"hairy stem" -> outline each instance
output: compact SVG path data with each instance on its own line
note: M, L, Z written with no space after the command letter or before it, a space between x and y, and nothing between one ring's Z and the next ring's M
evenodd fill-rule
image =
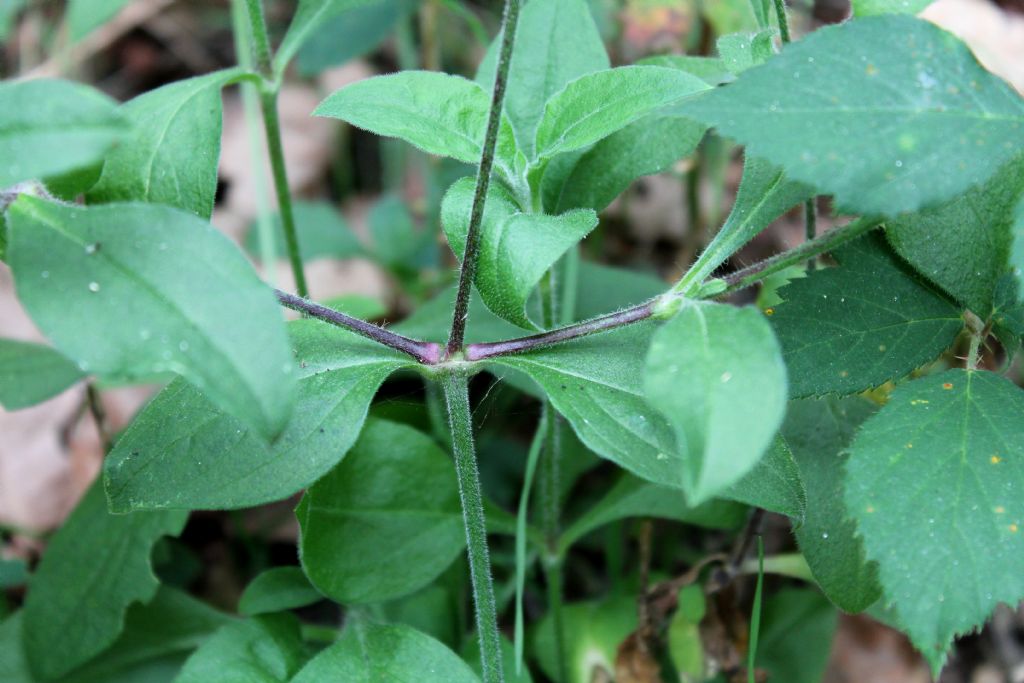
M447 348L448 356L457 353L463 346L469 301L479 253L480 227L493 164L507 81L515 38L521 0L506 0L502 29L503 36L493 91L484 144L477 176L458 289Z
M390 331L377 325L347 315L303 298L278 290L274 290L278 300L283 306L346 329L386 346L404 353L427 365L435 365L440 361L441 347L437 343L415 340Z
M774 0L774 7L777 20L779 25L780 33L783 44L787 44L791 42L791 38L785 4L785 0Z
M479 474L477 466L468 393L468 377L461 373L448 373L443 376L442 382L446 400L465 528L472 586L474 597L477 632L479 636L484 683L504 683L497 618L497 612L487 542L487 532Z
M563 608L563 586L562 557L560 553L560 470L562 452L561 445L559 417L548 399L544 405L547 431L546 442L541 464L542 523L545 545L543 563L548 596L548 607L552 616L557 677L555 683L566 683L568 679L566 656Z

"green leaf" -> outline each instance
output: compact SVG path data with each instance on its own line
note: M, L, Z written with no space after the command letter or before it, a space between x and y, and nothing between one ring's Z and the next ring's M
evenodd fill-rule
M782 432L799 466L807 497L805 523L793 529L796 539L816 581L829 599L843 610L851 613L862 612L880 597L876 565L867 561L861 541L843 503L843 466L847 458L847 449L856 429L875 409L871 403L857 396L845 399L810 399L791 402Z
M241 596L238 607L239 613L245 616L252 616L267 613L284 611L313 604L325 598L312 586L300 567L294 566L272 568L265 571L251 581Z
M436 578L464 550L465 538L457 484L451 459L426 435L401 424L375 420L369 422L349 455L338 466L308 490L296 512L302 529L300 550L303 566L309 579L322 593L343 604L371 603L396 598L422 588Z
M156 205L130 204L88 208L50 203L23 195L8 211L11 241L9 259L21 303L58 350L78 362L81 369L113 380L138 381L169 370L183 376L219 405L255 427L265 437L275 436L285 425L294 404L294 370L281 312L272 294L234 245L206 222L183 211Z
M584 0L532 0L521 9L505 97L504 112L511 122L518 148L529 156L533 154L535 134L547 101L574 79L589 73L608 69L610 64L604 45L589 8ZM502 35L498 34L477 71L476 80L488 91L493 87Z
M1024 156L1004 166L989 182L947 203L910 215L905 216L886 224L886 233L894 249L921 273L960 302L984 319L991 313L996 287L1001 276L1007 272L1015 210L1024 193Z
M50 542L45 554L33 577L24 610L24 636L26 655L32 670L39 677L53 679L64 675L113 643L124 627L126 609L135 602L148 602L156 594L158 583L150 564L150 554L153 544L161 537L180 533L188 516L187 512L149 512L117 516L107 511L102 489L98 481L91 488Z
M597 224L597 216L592 210L573 210L557 216L521 212L511 194L494 184L489 190L480 233L480 248L475 283L489 309L501 318L527 329L538 327L527 315L526 305L530 295L547 270L570 248L589 233ZM467 177L460 180L449 189L442 205L442 221L450 246L460 260L464 254L476 179Z
M10 34L11 29L16 20L18 15L27 3L27 0L4 0L0 5L0 41L6 41Z
M776 437L764 455L751 471L746 474L742 479L721 494L723 497L791 517L798 524L803 523L806 507L806 493L797 464L787 444L781 438Z
M317 75L328 68L342 64L373 51L391 34L396 25L416 9L419 0L378 0L374 2L359 3L323 22L322 26L313 32L299 50L297 57L297 67L300 74L308 77Z
M416 277L420 267L428 265L429 258L424 259L428 251L432 251L431 257L436 254L436 233L431 230L417 230L413 218L405 204L398 196L386 195L374 204L369 213L368 220L373 246L373 254L380 263L393 271L409 273Z
M347 627L340 640L328 647L310 661L294 679L292 683L322 683L327 680L342 683L370 683L378 681L423 681L425 673L429 671L429 680L451 683L481 683L479 679L465 662L440 642L407 626L367 624L360 622Z
M517 660L513 644L502 634L500 638L500 646L504 679L506 683L533 683L533 679L527 666L523 665L517 673ZM479 638L478 634L473 634L472 638L466 641L462 649L463 660L467 662L478 676L483 677L483 666Z
M708 277L729 258L770 224L797 204L813 196L813 189L803 184L789 180L781 170L762 160L748 156L744 163L743 174L735 202L726 221L708 246L685 275L675 289L687 295L694 295Z
M862 536L868 557L876 561L886 603L894 606L903 628L936 670L940 667L953 637L983 624L998 603L1016 604L1024 595L1024 491L1019 490L1024 473L1024 392L1001 376L982 371L951 370L907 383L893 392L887 404L864 424L854 439L846 469L846 504Z
M377 320L386 316L389 310L388 306L376 297L357 294L351 294L325 299L322 304L332 309L363 320Z
M9 411L15 410L37 404L59 394L82 378L83 374L76 364L54 350L44 345L7 339L0 339L0 406Z
M778 345L768 323L758 310L711 303L693 303L686 306L654 334L644 370L644 385L647 398L672 423L681 457L682 485L692 503L702 502L737 482L755 467L769 446L784 416L787 393L786 371ZM743 429L736 429L736 415L743 415Z
M118 111L117 103L90 87L61 80L23 80L0 82L0 157L5 161L0 167L0 188L6 188L19 182L47 177L82 168L102 159L105 153L130 132L129 124Z
M722 59L710 57L666 54L647 57L636 62L640 65L651 65L677 69L689 73L702 79L712 86L716 86L734 80L734 76L726 67Z
M604 314L610 311L628 307L639 304L664 292L666 288L665 283L654 275L601 264L583 260L580 264L578 275L575 319L582 320Z
M778 292L785 301L774 308L770 320L779 340L791 379L790 394L795 397L832 393L845 394L857 393L901 377L936 358L952 344L963 327L961 313L951 302L918 279L888 248L883 237L877 234L867 236L835 252L839 267L812 271L804 278L793 280Z
M430 154L452 157L466 163L479 164L490 104L489 94L478 85L461 77L436 72L420 71L403 71L397 73L365 79L344 87L327 97L314 111L314 115L340 119L378 135L400 138Z
M838 615L834 607L818 593L812 589L799 589L787 588L776 593L765 601L758 650L757 666L769 672L769 680L782 681L789 683L820 683L823 679L828 662L838 621Z
M570 683L585 683L614 680L615 664L618 647L637 627L637 615L636 600L631 596L619 596L607 600L582 602L567 605L562 609L563 627L565 635L565 657ZM540 668L552 680L557 680L560 667L556 656L553 619L549 610L534 632L533 645Z
M299 0L289 28L274 56L274 75L279 78L299 50L326 24L340 15L348 13L356 9L379 4L382 0Z
M233 416L217 409L205 396L183 381L174 381L145 407L118 440L105 463L106 488L113 511L162 508L227 509L247 507L282 499L315 482L341 460L360 432L368 407L381 383L394 371L414 364L409 358L346 331L315 320L299 320L288 325L298 364L297 405L284 432L271 446Z
M736 33L720 36L715 44L724 65L732 74L738 75L748 69L766 62L769 58L775 55L774 37L778 34L778 30L771 28L752 33Z
M1011 243L1009 255L1009 264L1016 283L1016 289L1018 293L1024 293L1024 196L1022 196L1014 208L1013 221L1011 228Z
M396 332L418 339L445 339L449 333L457 287L452 286L420 306L408 317L393 328ZM466 343L473 343L509 339L522 336L524 330L497 317L484 305L478 292L474 291L470 300L466 334Z
M327 202L319 201L296 201L293 206L301 257L305 263L320 258L346 259L365 255L365 248L335 206ZM280 259L287 259L287 247L279 214L273 214L273 235L274 251ZM260 238L257 224L253 223L248 230L245 241L246 250L257 259L260 255Z
M584 75L571 82L547 101L536 135L536 157L550 158L558 154L589 146L651 113L686 97L711 88L708 84L699 78L678 70L653 66L625 66Z
M97 28L101 26L111 19L122 9L129 4L130 0L68 0L65 21L67 25L69 36L72 42L77 42Z
M134 127L133 134L107 156L98 183L85 195L91 204L124 201L138 201L169 205L189 211L203 218L209 218L213 209L216 190L222 121L221 88L238 80L244 72L240 69L230 69L172 83L141 95L122 106L121 111Z
M746 145L748 154L781 166L791 179L812 185L823 194L833 194L843 211L893 216L954 197L983 182L1018 152L1024 132L1024 101L1005 83L982 68L961 41L932 24L907 16L884 16L852 21L813 32L761 66L746 72L736 81L684 105L690 115Z
M935 0L852 0L853 17L864 17L883 14L918 14L931 4Z
M291 614L274 614L256 617L225 626L196 651L187 661L173 683L208 683L213 680L222 683L285 683L292 680L307 661L309 653L301 638L299 621Z

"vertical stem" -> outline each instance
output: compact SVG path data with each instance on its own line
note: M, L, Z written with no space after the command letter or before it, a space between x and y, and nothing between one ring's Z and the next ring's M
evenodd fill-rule
M516 592L514 644L517 676L521 673L524 647L524 622L523 603L526 569L528 565L526 549L527 539L527 520L530 504L530 496L535 473L548 431L548 412L544 410L529 448L517 513L516 536L515 540L516 572L515 588Z
M106 413L100 394L93 382L88 382L86 385L88 407L91 414L96 425L104 455L110 451L113 441L110 431Z
M560 541L560 467L561 453L560 420L549 400L544 403L544 411L548 432L541 464L542 525L546 546L543 560L548 596L548 605L552 615L557 676L556 683L567 683L568 675L565 653L565 640L563 610L563 591L562 556L559 551Z
M272 79L273 67L267 27L261 0L246 0L246 6L250 25L251 47L257 68L266 77Z
M812 197L806 201L804 209L805 231L805 237L806 241L811 241L816 237L817 229L816 225L817 221L817 210L816 197ZM817 260L816 256L808 259L807 266L810 271L816 269Z
M480 644L484 683L500 683L504 682L496 606L487 541L487 532L479 474L477 466L468 393L468 376L460 373L449 373L441 379L446 398L452 442L467 540L467 547L475 607L476 623Z
M786 14L785 0L774 0L774 7L779 26L781 37L783 44L788 44L791 40L788 21Z
M483 149L477 177L458 290L447 348L448 356L458 352L463 345L468 307L479 251L479 231L494 158L497 139L519 14L520 0L506 0L503 22L503 36Z

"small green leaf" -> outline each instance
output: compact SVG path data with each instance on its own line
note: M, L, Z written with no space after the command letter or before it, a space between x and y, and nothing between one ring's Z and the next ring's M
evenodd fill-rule
M300 567L289 566L269 569L260 574L250 582L241 596L238 607L239 613L245 616L253 616L267 613L284 611L313 604L325 598L312 586Z
M68 29L68 33L72 42L77 42L112 18L122 9L129 4L130 0L68 0L65 19Z
M845 501L861 535L869 558L877 561L885 600L895 608L900 624L934 668L940 668L953 637L980 626L999 603L1016 604L1024 595L1024 494L1020 485L1024 478L1024 392L1004 378L990 372L951 370L907 383L892 393L886 405L863 425L853 442L847 467Z
M322 683L329 680L341 683L370 683L378 681L420 681L429 671L429 680L450 683L481 683L479 679L465 662L440 642L407 626L356 623L346 628L341 638L312 659L293 680L293 683Z
M791 379L790 392L793 398L830 393L847 394L859 392L905 376L915 369L936 358L951 345L963 327L961 312L947 299L922 282L889 249L881 235L869 235L835 252L839 267L812 271L804 278L794 280L778 291L784 301L772 309L771 322L779 340Z
M876 409L871 403L857 396L845 399L811 399L790 402L782 433L800 469L807 495L805 522L793 530L798 544L820 588L831 601L846 612L862 612L880 597L880 589L877 580L877 567L866 559L862 541L856 534L856 527L847 514L843 499L843 467L847 457L847 449L856 429Z
M299 621L292 614L273 614L256 617L225 626L198 649L187 661L173 683L208 683L213 680L222 683L286 683L292 680L306 662L310 653L301 638Z
M625 66L584 75L571 82L547 101L536 135L536 157L550 158L556 155L589 146L651 113L686 97L711 88L703 79L678 70L654 66Z
M342 463L308 490L296 512L301 526L301 559L308 578L322 593L343 604L379 602L411 593L435 579L464 550L465 538L455 471L450 458L427 436L404 425L376 420L369 422L355 446Z
M765 601L759 642L757 666L769 672L769 680L782 681L786 683L820 683L824 677L829 658L838 621L838 614L835 608L815 590L786 588L773 595Z
M1024 133L1024 102L1007 84L983 69L962 42L933 24L907 16L883 16L826 27L786 47L782 53L729 84L683 105L688 114L746 145L748 154L781 166L792 180L808 183L824 194L833 194L843 211L891 216L955 197L987 179L1018 152Z
M33 576L25 604L24 635L26 656L33 672L39 677L53 679L64 675L113 643L124 627L126 609L135 602L148 602L156 594L158 583L150 564L150 554L153 544L162 536L180 534L188 515L187 511L153 512L113 515L107 511L101 485L97 482L89 490L68 519L51 540L43 559Z
M527 314L526 305L530 295L547 270L570 248L589 233L597 224L597 216L592 210L573 210L557 216L521 212L508 191L496 185L489 189L480 235L480 248L475 283L490 311L506 320L527 329L536 327ZM476 180L466 177L451 186L442 205L442 221L449 243L460 260L464 253Z
M358 3L349 2L350 7L326 20L319 28L311 33L307 41L299 49L297 57L297 67L300 74L307 77L316 76L328 68L342 64L373 51L388 37L399 23L417 8L419 0L367 0Z
M430 154L452 157L466 163L479 164L491 98L485 90L473 82L457 76L425 71L403 71L397 73L365 79L344 87L326 98L314 111L314 115L339 119L382 136L400 138Z
M365 255L366 250L338 210L328 202L316 201L296 201L293 206L301 257L304 263L320 258L346 259ZM274 214L273 219L274 251L280 259L287 259L287 249L282 225L279 214ZM245 241L246 250L257 259L260 254L260 239L258 227L255 223L248 230Z
M788 516L798 524L803 523L806 507L806 494L798 466L787 444L777 436L760 461L739 481L720 495L726 498Z
M78 362L81 370L117 380L138 381L169 370L184 376L216 403L255 427L264 437L273 437L285 426L294 402L294 369L286 338L283 317L273 295L233 244L206 222L186 212L158 205L128 204L88 208L50 203L23 195L9 210L11 241L9 259L21 303L57 349Z
M315 320L299 320L288 325L298 364L297 405L284 432L271 446L233 416L217 409L206 397L181 379L171 383L145 407L119 439L105 462L106 487L112 510L175 508L196 509L229 509L247 507L282 499L313 483L337 464L357 438L369 406L381 383L395 370L414 364L409 358L346 331Z
M83 374L76 364L54 350L41 344L5 339L0 339L0 406L9 411L27 407L39 403L59 394L82 378Z
M100 160L111 147L130 133L129 124L120 113L114 101L90 87L61 80L23 80L0 82L0 157L5 161L0 166L0 188L6 188L19 182L47 177L82 168Z
M587 683L613 679L618 648L637 627L637 610L635 597L629 596L618 596L602 601L579 602L567 605L562 609L563 628L565 635L565 664L571 683ZM533 639L534 650L541 669L551 680L558 680L558 672L561 668L556 652L553 620L550 610L536 627Z
M300 0L293 16L287 32L274 56L274 73L279 78L296 54L322 27L336 17L356 9L379 4L382 0Z
M882 14L918 14L931 4L935 0L852 0L853 17L864 17Z
M673 425L682 462L682 485L692 503L702 502L734 484L755 467L769 446L784 416L787 393L786 371L778 345L768 323L757 309L707 303L689 304L654 334L644 370L644 385L647 398ZM743 415L743 429L736 429L736 415Z
M722 59L710 57L666 54L647 57L636 62L640 65L651 65L677 69L698 77L713 87L734 80L734 76L726 67Z
M221 88L238 80L243 70L230 69L172 83L139 96L122 106L121 111L134 127L134 133L106 157L99 182L85 195L90 204L122 201L140 201L174 206L191 212L203 218L209 218L212 213L216 191L222 120Z
M775 28L762 30L754 33L737 33L725 35L718 38L716 45L719 54L725 67L733 74L738 75L744 71L765 62L775 54L774 38L779 33Z

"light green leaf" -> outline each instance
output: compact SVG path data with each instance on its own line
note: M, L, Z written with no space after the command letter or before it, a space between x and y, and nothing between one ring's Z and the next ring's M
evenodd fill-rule
M279 77L287 68L290 62L303 45L308 41L326 24L336 17L355 9L379 4L380 0L300 0L287 32L274 56L274 73Z
M33 576L24 611L24 636L26 655L32 670L39 677L51 679L64 675L113 643L124 627L126 609L135 602L148 602L156 594L158 583L150 564L150 554L153 544L162 536L180 534L188 515L185 511L136 513L129 515L113 515L107 511L101 485L96 482L50 542L42 561Z
M677 69L698 77L705 81L712 86L717 86L735 79L734 75L727 69L722 59L711 57L666 54L647 57L636 62L640 65L651 65Z
M248 584L239 601L238 610L241 615L248 616L283 611L305 606L324 600L323 596L312 586L300 567L294 566L271 568L260 574Z
M664 292L667 286L662 280L650 274L601 264L584 260L580 264L578 277L575 319L582 320L641 303Z
M145 407L119 439L105 462L106 489L113 511L162 508L225 509L248 507L284 498L310 485L331 469L345 454L360 432L368 407L381 383L393 371L414 364L409 358L346 331L315 320L299 320L288 325L297 360L298 389L296 407L284 432L271 446L233 416L217 409L205 396L183 381L174 381Z
M44 345L7 339L0 339L0 406L9 411L27 407L44 401L60 393L82 378L83 374L76 364L54 350Z
M365 249L357 237L336 207L327 202L317 201L295 201L293 208L301 257L305 263L319 258L345 259L365 255ZM282 225L278 213L273 216L275 254L281 259L287 259L287 249ZM250 227L245 240L246 250L257 259L260 254L258 226L254 223Z
M0 41L6 41L9 36L12 26L15 22L19 13L27 5L27 0L3 0L0 4Z
M356 445L342 463L308 490L296 512L302 529L300 549L303 566L312 584L327 596L344 604L381 602L408 594L432 582L464 550L465 538L455 471L450 458L426 435L398 423L375 420L368 423Z
M480 683L480 679L472 671L457 655L435 639L406 626L356 623L346 628L341 639L324 650L309 662L294 679L292 683L322 683L329 680L335 683L371 683L379 681L409 682L424 680L425 673L429 671L429 679L449 683Z
M786 371L778 345L768 323L757 309L707 303L693 303L685 307L654 334L644 370L645 393L651 404L664 414L674 429L682 462L682 485L692 503L702 502L737 482L755 467L769 446L784 416L787 393ZM743 415L743 429L736 429L736 415Z
M365 79L344 87L327 97L314 111L314 115L339 119L379 135L400 138L430 154L452 157L466 163L479 164L490 104L489 94L478 85L461 77L436 72L420 71L403 71L397 73Z
M558 154L589 146L651 113L686 97L711 88L703 79L678 70L654 66L626 66L584 75L571 82L547 101L536 135L536 157L550 158Z
M882 14L918 14L931 4L935 0L852 0L853 17L864 17Z
M173 83L143 94L122 106L121 111L134 127L134 133L106 157L99 182L86 193L87 201L94 204L121 201L139 201L175 206L207 219L211 215L216 192L222 121L221 88L238 80L244 72L240 69L229 69Z
M173 683L207 683L214 681L221 683L285 683L292 680L306 662L310 653L301 638L299 621L292 614L274 614L256 617L225 626L197 650L187 661Z
M720 494L726 498L788 516L798 524L803 523L807 503L806 494L798 466L787 444L777 436L768 449L752 470L735 484Z
M168 370L184 376L217 404L255 427L265 437L276 436L285 425L294 404L294 369L286 338L283 317L273 295L234 245L206 222L186 212L158 205L128 204L88 208L50 203L24 195L9 210L11 244L9 258L20 300L39 327L61 352L78 362L81 370L117 380L138 381Z
M828 598L844 611L854 613L863 611L880 597L876 565L867 561L862 543L843 503L843 467L847 457L847 449L857 428L876 409L871 403L856 396L845 399L811 399L790 402L782 433L799 466L807 495L805 523L794 530L797 541L815 579Z
M391 34L396 25L417 8L419 0L365 0L359 3L348 3L352 7L334 15L313 32L299 50L297 57L297 67L300 74L308 77L317 75L328 68L342 64L373 51Z
M413 278L418 277L418 268L429 265L426 261L437 254L436 233L431 230L419 229L415 227L413 218L404 202L398 196L386 195L374 204L369 213L368 220L373 247L372 252L377 261L393 271L409 273Z
M1024 491L1020 490L1024 475L1024 392L1003 377L984 371L951 370L907 383L894 391L886 405L863 425L853 442L847 467L845 499L850 515L855 519L869 558L876 560L886 603L894 606L902 627L937 671L954 636L980 626L999 603L1016 604L1024 595Z
M883 16L826 27L786 47L782 54L745 73L737 81L683 105L690 115L746 145L748 154L781 166L791 179L812 185L823 194L833 194L844 211L892 216L955 197L985 180L1017 153L1024 138L1024 102L1008 85L982 68L961 41L930 23L907 16Z
M480 248L475 283L490 311L506 320L527 329L538 327L530 319L526 311L527 301L545 272L570 248L590 232L597 224L597 216L592 210L573 210L557 216L521 212L511 194L495 184L489 189L480 235ZM476 180L468 177L460 180L450 188L442 205L442 222L450 245L460 261L464 253Z
M57 80L24 80L0 82L0 158L5 160L0 166L0 188L6 188L19 182L47 177L82 168L100 160L111 147L130 133L129 124L118 110L116 102L92 88L79 84Z
M608 69L610 65L604 44L585 0L532 0L521 9L504 103L504 111L512 124L518 148L529 156L533 154L535 134L547 101L571 81L586 74ZM478 69L476 80L488 91L493 87L502 35L498 34Z
M565 635L565 662L569 678L568 683L591 683L595 681L610 681L616 670L615 664L618 647L637 627L637 615L636 600L631 596L620 596L602 601L592 601L569 604L562 609L563 627ZM551 680L557 680L560 668L556 653L553 620L549 611L538 625L533 638L534 650L541 669Z
M130 0L68 0L65 21L67 25L69 36L72 42L77 42L112 18L122 9L129 4Z
M910 215L903 216L886 224L886 233L894 249L921 273L975 313L984 319L991 313L995 290L999 280L1009 269L1008 262L1015 209L1024 194L1024 157L1020 157L1002 168L989 182L947 203Z
M937 357L951 345L963 327L961 312L947 299L922 282L890 250L881 235L869 235L835 252L840 267L814 270L805 278L793 280L778 292L784 301L772 309L771 322L779 340L791 379L790 392L793 398L830 393L845 394L856 393L902 377Z
M770 680L788 683L820 683L823 679L829 658L838 621L837 610L815 590L786 588L765 600L756 666L769 672Z
M708 246L676 287L677 291L690 295L695 294L707 278L730 257L774 221L794 206L814 195L813 189L806 185L789 180L781 170L762 160L748 156L745 161L742 178L735 202L726 221Z
M736 33L720 36L715 44L724 65L732 74L738 75L744 71L765 62L775 54L774 38L778 34L778 30L771 28L752 33Z

